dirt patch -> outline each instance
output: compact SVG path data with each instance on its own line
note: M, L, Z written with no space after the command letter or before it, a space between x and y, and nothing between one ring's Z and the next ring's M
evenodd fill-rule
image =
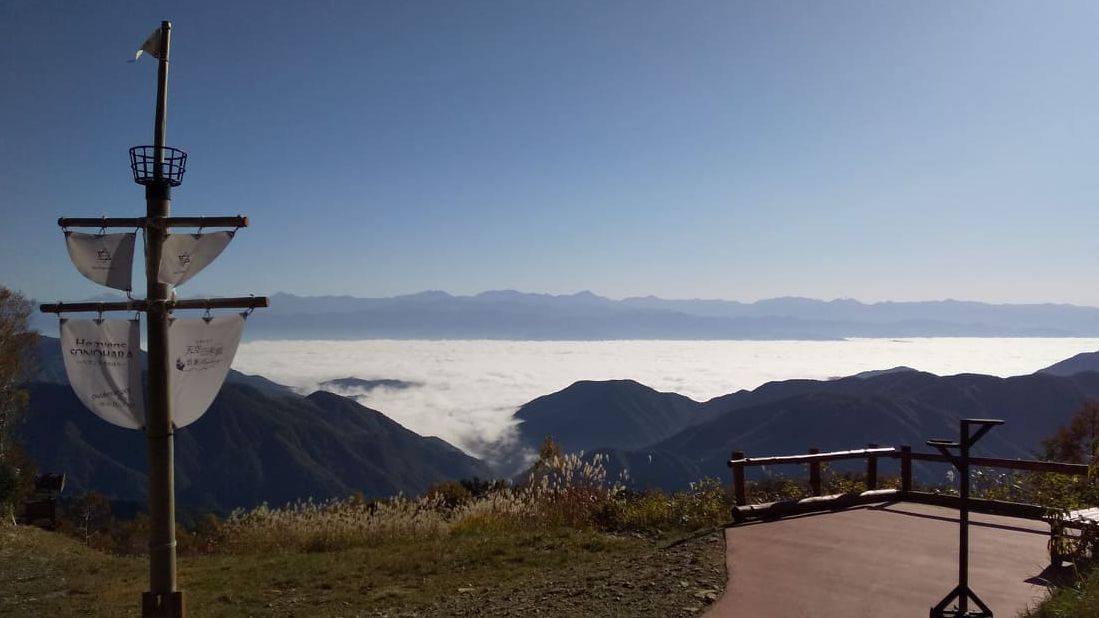
M415 612L377 615L407 616L689 616L703 612L723 591L726 581L724 535L720 530L672 545L666 541L653 541L629 560L618 563L599 562L547 573L539 573L519 583L498 588L469 586L458 589L447 599Z

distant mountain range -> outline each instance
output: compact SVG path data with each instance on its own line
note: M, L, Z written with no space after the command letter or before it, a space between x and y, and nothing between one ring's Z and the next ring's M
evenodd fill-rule
M749 303L718 300L668 300L652 297L612 300L587 292L570 295L531 294L507 290L486 292L472 296L455 296L437 291L387 298L358 298L347 296L303 297L280 293L273 296L271 307L253 314L246 336L255 339L363 339L376 338L573 340L660 339L700 340L705 339L834 339L855 337L977 336L984 337L1099 336L1099 308L1064 305L1000 305L955 301L861 303L853 300L822 301L803 298L778 298Z
M586 291L570 295L553 295L501 290L460 297L436 290L387 298L360 298L349 296L299 296L279 292L271 297L271 306L252 314L244 336L250 340L321 339L487 339L520 340L610 340L633 339L666 340L825 340L855 337L1099 337L1099 308L1060 304L990 304L957 300L865 303L849 299L826 301L795 297L774 298L750 303L721 300L669 300L651 296L611 300ZM53 316L32 315L34 326L48 335L57 332ZM89 300L117 300L121 297L104 295Z

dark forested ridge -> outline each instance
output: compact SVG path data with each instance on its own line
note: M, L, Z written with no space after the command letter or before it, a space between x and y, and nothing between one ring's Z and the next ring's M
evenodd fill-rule
M347 398L320 391L305 397L265 378L232 372L208 412L195 423L176 432L176 479L179 504L221 511L264 503L279 504L305 498L323 499L347 496L357 491L376 498L401 493L417 495L439 481L492 475L483 463L438 438L419 436L384 415ZM146 443L144 433L112 426L85 410L66 381L57 339L45 338L38 351L38 381L30 384L31 404L18 429L18 438L41 470L67 473L68 494L94 489L120 500L145 500Z
M245 384L227 383L203 418L176 433L176 479L179 504L221 511L267 503L280 504L304 498L324 499L348 496L357 491L376 498L402 493L416 496L435 483L450 479L491 476L484 464L437 438L419 436L380 413L341 396L320 392L305 397L271 396ZM41 470L66 472L69 493L93 489L122 500L143 500L145 495L146 446L143 432L114 427L86 411L67 385L36 383L31 386L32 405L17 435Z
M637 385L618 381L586 383L587 400L595 405L586 408L568 389L539 399L539 423L525 432L527 442L534 442L540 434L569 436L578 432L578 419L596 419L607 410L619 429L602 432L601 446L611 457L615 468L629 468L631 480L643 486L646 478L667 489L678 489L703 476L727 478L726 460L734 449L756 456L803 453L809 446L831 451L858 448L870 443L921 447L928 438L956 436L959 417L1003 418L1007 422L982 441L979 451L990 456L1029 458L1039 450L1041 439L1052 434L1086 400L1099 397L1099 373L1084 373L1067 377L1043 374L1004 378L972 374L942 377L913 370L826 381L796 380L768 383L752 391L742 391L705 402L678 399L677 417L683 425L672 435L640 449L615 439L617 435L632 436L648 426L648 418L666 417L668 394L638 389ZM609 408L602 403L629 400L629 407Z

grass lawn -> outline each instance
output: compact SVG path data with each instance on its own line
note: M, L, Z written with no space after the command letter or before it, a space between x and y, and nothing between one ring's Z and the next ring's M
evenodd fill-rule
M703 561L693 555L669 553L664 543L632 535L614 536L594 531L563 528L548 531L462 532L440 539L394 543L336 551L263 555L181 556L179 578L191 616L293 615L328 616L383 615L461 615L496 606L502 612L529 601L548 609L547 601L522 598L529 594L562 594L560 615L575 612L613 615L631 606L630 594L645 596L636 601L637 615L658 615L672 607L681 615L690 614L692 595L725 579L723 568L716 572L722 551L710 538ZM148 587L146 559L116 556L94 551L67 537L28 527L0 527L0 616L138 616L140 594ZM678 597L657 585L644 583L664 573L673 580ZM640 565L636 579L628 566ZM683 576L692 581L690 586L681 586ZM711 579L703 583L703 569Z

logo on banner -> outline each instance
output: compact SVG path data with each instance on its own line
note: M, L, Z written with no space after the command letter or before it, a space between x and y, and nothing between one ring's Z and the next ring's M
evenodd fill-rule
M165 239L158 274L158 282L178 287L196 275L217 258L233 238L235 232L229 231L200 234L171 234Z
M174 361L174 370L171 381L173 404L173 421L176 427L184 427L201 417L213 402L228 374L242 335L245 321L242 313L211 318L173 319L169 326L169 351Z
M145 413L138 353L140 340L138 320L75 320L63 319L60 326L63 357L66 373L75 394L88 409L101 418L118 426L137 429L144 425Z
M197 340L193 345L188 345L185 354L187 358L181 357L176 359L176 369L182 372L203 371L222 364L226 346L215 343L213 339Z
M99 284L116 289L128 291L132 290L132 267L136 233L102 234L86 234L66 231L65 236L69 255L76 269L87 278Z

